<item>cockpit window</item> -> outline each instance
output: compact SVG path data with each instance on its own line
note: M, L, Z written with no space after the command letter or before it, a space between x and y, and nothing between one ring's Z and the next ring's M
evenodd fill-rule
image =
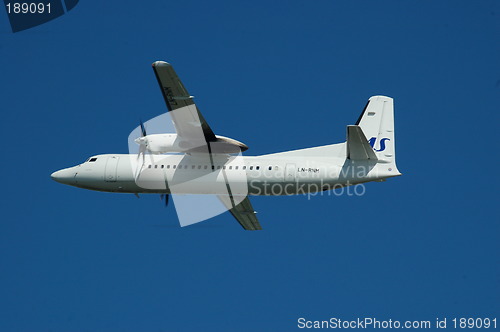
M90 158L89 161L90 162L94 162L98 159L95 157L94 158Z

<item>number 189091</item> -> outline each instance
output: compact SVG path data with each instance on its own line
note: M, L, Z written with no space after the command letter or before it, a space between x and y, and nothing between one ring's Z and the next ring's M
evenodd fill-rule
M7 3L6 6L8 14L41 14L46 13L51 14L51 6L50 2L46 4L42 3L19 3Z
M495 330L497 326L497 322L496 318L491 319L489 318L453 318L452 320L454 329L455 328L495 328Z

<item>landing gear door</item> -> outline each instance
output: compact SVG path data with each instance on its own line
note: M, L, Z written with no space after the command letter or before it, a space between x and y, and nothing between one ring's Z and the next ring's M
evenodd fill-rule
M119 157L115 156L109 156L107 160L105 168L105 172L104 179L107 182L116 182L117 180L117 169Z
M295 181L296 171L295 164L286 164L285 170L285 174L284 181L287 182L293 182Z

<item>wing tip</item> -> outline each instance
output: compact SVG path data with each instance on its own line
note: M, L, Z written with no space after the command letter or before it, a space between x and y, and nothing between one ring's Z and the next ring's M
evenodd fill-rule
M153 61L152 67L154 68L158 66L159 67L164 67L171 66L171 64L167 62L163 61L155 61L154 63Z
M381 99L382 100L393 100L393 98L388 96L382 95L374 95L369 98L369 100Z

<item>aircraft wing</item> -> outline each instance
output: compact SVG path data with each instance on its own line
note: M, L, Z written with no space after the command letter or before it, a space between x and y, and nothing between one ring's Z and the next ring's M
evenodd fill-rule
M233 197L229 195L219 195L218 197L234 217L240 224L245 230L263 230L256 216L256 213L253 208L247 195L242 202L235 206Z
M152 66L159 84L168 109L171 115L177 134L183 140L204 143L199 141L203 140L207 142L216 142L216 136L194 103L193 96L190 96L174 70L171 64L161 61L155 61Z

